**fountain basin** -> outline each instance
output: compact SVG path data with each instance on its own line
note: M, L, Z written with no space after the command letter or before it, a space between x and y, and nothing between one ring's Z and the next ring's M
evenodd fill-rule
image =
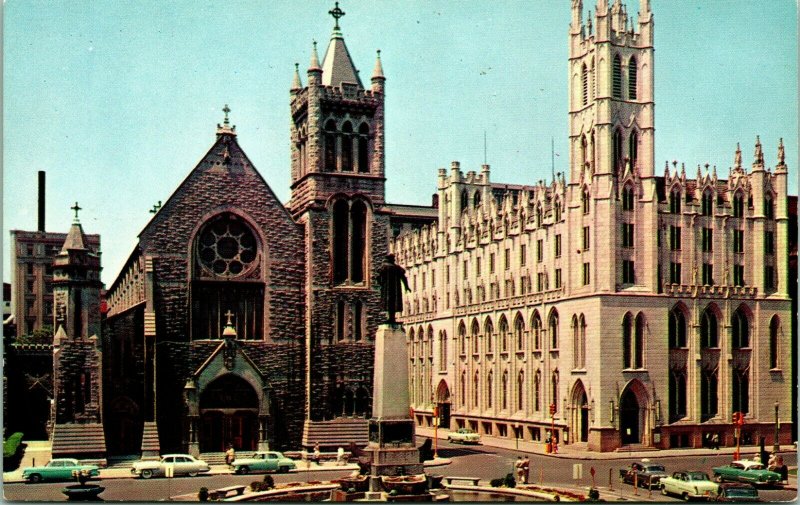
M66 495L70 501L95 501L99 500L98 495L106 489L101 486L93 484L73 484L65 487L61 492Z

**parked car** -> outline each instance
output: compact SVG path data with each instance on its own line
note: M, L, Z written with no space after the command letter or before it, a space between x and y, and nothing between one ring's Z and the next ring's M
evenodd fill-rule
M760 462L747 460L738 460L724 466L712 468L715 479L719 482L728 481L736 481L750 483L754 485L772 485L780 483L782 479L781 474L767 470Z
M193 477L199 473L210 472L210 467L205 461L196 459L192 456L187 454L168 454L163 456L158 460L141 460L134 463L131 473L146 479L156 476L166 476L166 468L173 467L173 476L186 475Z
M480 443L480 435L471 429L467 428L461 428L456 431L452 432L448 434L448 441L455 443L456 442L467 444L467 443L476 444Z
M719 485L719 490L715 501L730 502L755 502L760 501L757 489L751 484L735 482L727 482Z
M679 471L673 473L672 476L661 478L660 483L661 491L663 495L673 494L681 497L686 501L695 498L713 499L717 496L719 486L710 480L708 475L704 472L700 471Z
M284 456L282 453L274 451L257 451L249 457L236 459L232 462L233 472L237 474L246 474L252 472L259 472L274 471L280 473L286 473L297 467L294 461Z
M632 463L629 468L620 469L620 479L626 483L632 484L636 481L639 486L643 487L658 488L661 478L668 476L663 465L644 460Z
M54 481L75 480L73 472L77 471L84 472L88 472L90 477L99 477L99 468L94 465L80 465L77 459L67 458L60 458L58 459L53 459L44 466L23 468L22 478L31 483L35 483L45 481Z

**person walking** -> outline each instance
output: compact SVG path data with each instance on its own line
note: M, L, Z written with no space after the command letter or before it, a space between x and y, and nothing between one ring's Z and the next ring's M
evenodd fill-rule
M227 465L231 465L235 459L235 451L233 445L231 444L225 454L225 460Z
M522 456L518 456L514 466L515 470L515 475L517 483L522 483L524 478L523 461Z
M522 483L527 484L529 480L530 466L530 460L527 454L522 460L523 478Z
M314 444L313 456L313 460L316 464L320 464L321 456L320 447L318 442Z

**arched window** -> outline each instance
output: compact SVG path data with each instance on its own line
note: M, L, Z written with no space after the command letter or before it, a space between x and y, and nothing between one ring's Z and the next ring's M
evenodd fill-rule
M732 411L736 412L749 413L749 373L748 369L734 369L732 375Z
M331 248L333 269L333 283L364 283L364 273L366 269L366 258L365 254L366 244L367 208L364 202L358 200L351 203L341 198L334 203L332 211L333 243Z
M539 315L538 311L534 311L532 322L533 334L533 342L535 350L540 350L542 345L541 339L542 321Z
M363 339L364 329L363 331L364 317L363 305L360 300L356 300L353 307L353 322L354 340L358 342ZM431 337L432 340L432 334Z
M538 203L536 209L536 227L541 227L542 225L542 218L543 214L542 210L541 203Z
M479 337L480 331L479 324L477 320L473 320L471 327L472 350L473 354L479 354Z
M595 63L594 58L592 58L591 63L590 80L591 80L590 84L591 94L592 99L594 99L596 95L596 89L595 91L596 82Z
M630 164L632 171L637 166L638 154L638 135L636 131L632 131L629 136L628 149Z
M582 313L579 318L579 343L578 347L579 357L578 367L582 369L585 368L586 346L586 327L587 327L584 315Z
M501 316L499 324L500 342L500 352L508 352L508 325L505 316Z
M579 366L580 355L579 354L579 328L577 316L573 315L571 322L571 326L573 334L573 368L577 369Z
M558 412L558 397L559 374L558 370L552 371L551 380L551 405L553 408L554 412Z
M588 104L588 73L587 68L585 64L583 64L582 69L582 105L585 106Z
M459 351L461 355L466 355L466 327L463 321L459 325L458 331Z
M774 203L772 198L770 195L766 195L764 201L764 214L767 219L774 219Z
M462 407L466 408L466 372L462 371L460 379L460 401Z
M614 57L612 65L612 90L613 98L618 99L622 99L622 65L620 56L617 53Z
M427 330L428 350L427 355L432 364L433 357L434 339L432 326L429 325Z
M718 373L717 369L708 369L704 368L701 372L701 423L717 415L718 409Z
M780 321L777 315L772 317L770 324L770 338L769 342L770 362L770 368L775 369L779 368L779 343Z
M623 326L622 330L623 336L623 368L628 369L632 368L633 356L633 317L630 313L626 313L623 319Z
M669 376L669 422L674 422L686 416L686 373L682 370L671 370Z
M524 373L521 369L518 374L517 385L517 410L519 411L524 410Z
M612 173L616 175L624 166L623 136L621 129L616 129L613 134L612 141L612 160L613 164L612 169Z
M508 410L508 393L509 381L508 372L507 370L503 372L502 379L502 399L501 410Z
M358 147L358 172L362 173L366 173L370 172L369 153L369 142L370 132L369 127L366 123L362 123L359 128Z
M634 358L633 363L634 368L640 369L644 367L643 358L644 335L645 325L645 319L643 314L639 313L636 317L635 322Z
M583 169L586 165L588 160L587 157L587 148L588 146L586 136L582 134L580 144L580 167Z
M582 202L583 214L587 214L589 213L590 205L590 196L588 187L584 186L584 188L582 194Z
M365 204L361 201L357 201L352 204L350 211L351 223L351 232L350 251L351 255L350 262L350 281L353 283L360 283L364 281L365 262L366 222L367 209Z
M485 330L484 332L486 344L486 353L493 353L494 349L493 341L494 337L493 325L491 319L487 318L485 325Z
M343 123L341 141L342 171L353 171L353 130L350 121Z
M468 195L466 190L461 191L461 205L460 209L462 213L468 206L468 202L469 200Z
M336 157L337 145L336 147L337 139L336 131L337 130L335 121L331 119L327 121L325 125L324 144L324 151L325 155L324 160L324 166L326 171L332 172L337 170L337 161Z
M346 336L346 305L344 301L340 300L337 302L336 323L336 340L341 341L345 340ZM413 329L412 331L411 337L413 340Z
M486 404L487 408L493 408L493 372L490 370L487 374L486 386L487 390L486 395Z
M554 203L555 216L554 217L554 222L557 223L561 221L562 215L561 203L557 198Z
M473 207L477 209L480 205L481 199L481 195L480 191L476 191L473 196Z
M479 372L476 371L474 375L473 382L473 408L479 408L479 391L480 389Z
M537 370L534 377L534 410L538 412L541 408L541 371Z
M738 309L733 315L731 320L732 332L732 340L731 344L733 349L745 348L749 348L749 323L747 317L742 309Z
M670 213L675 214L680 214L681 210L681 201L680 190L676 188L670 194Z
M551 349L558 349L559 345L558 330L558 314L554 309L551 313L549 321L549 328L551 339Z
M733 217L738 218L744 217L744 198L741 192L736 192L733 199Z
M595 133L593 128L590 135L591 151L591 166L592 170L595 170L597 166L596 160L597 158L597 147L595 139Z
M524 349L524 322L522 316L518 314L515 321L515 338L517 345L517 350L520 351Z
M668 344L670 349L675 349L684 348L687 346L686 337L686 320L683 312L679 307L675 307L669 312L668 329Z
M622 196L623 211L632 211L634 206L634 192L633 188L631 184L627 184L623 187Z
M349 217L348 218L349 210L347 201L343 200L338 200L333 207L333 277L334 283L341 283L347 281L348 267L347 269L348 260L347 253L348 249Z
M713 213L713 197L712 193L710 189L706 189L702 196L702 201L701 210L703 216L711 216Z
M637 100L637 62L635 57L631 57L628 64L628 96L630 100Z
M701 315L700 328L700 345L701 349L718 347L718 328L716 315L711 308L707 308Z

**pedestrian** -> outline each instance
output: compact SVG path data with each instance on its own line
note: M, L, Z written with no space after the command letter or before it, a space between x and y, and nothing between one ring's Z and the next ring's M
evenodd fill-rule
M720 433L716 432L712 434L712 443L713 447L715 450L719 450L720 446L720 439L719 434Z
M340 446L337 451L336 465L341 466L348 464L347 463L344 450L341 446Z
M313 459L316 464L319 464L321 459L320 447L318 441L314 446L313 455Z
M515 474L517 482L523 482L524 476L523 463L522 456L518 456L514 466L515 470Z
M523 483L527 484L529 480L530 466L530 460L528 456L529 455L525 455L522 465L523 471Z
M235 459L235 451L233 445L231 444L225 454L225 460L227 465L231 465Z

